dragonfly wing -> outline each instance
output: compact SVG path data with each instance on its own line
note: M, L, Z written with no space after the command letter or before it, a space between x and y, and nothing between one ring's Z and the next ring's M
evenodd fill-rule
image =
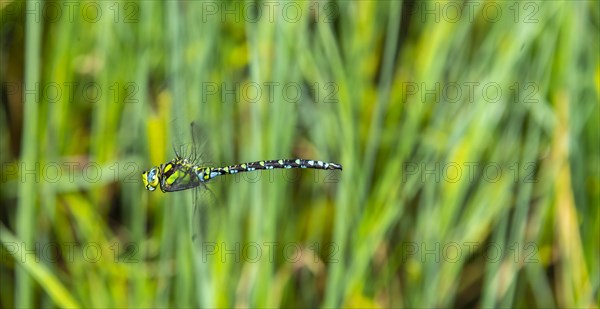
M215 240L214 235L210 235L211 227L211 222L217 221L218 214L214 210L213 208L216 202L216 198L211 190L202 183L198 189L194 190L194 203L192 219L192 239L195 243L200 244L208 242L214 242Z
M212 157L211 149L208 142L209 140L208 130L197 122L193 121L190 125L190 132L192 139L193 149L189 156L190 160L195 164L199 165L208 166L214 165L215 162L211 162L207 159Z

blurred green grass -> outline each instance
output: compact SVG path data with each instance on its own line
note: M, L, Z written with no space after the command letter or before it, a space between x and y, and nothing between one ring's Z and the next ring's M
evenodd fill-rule
M166 1L84 2L68 16L65 3L2 1L2 99L1 276L0 295L2 307L317 307L468 307L599 307L599 106L600 78L599 45L600 9L597 1L474 2L471 13L456 19L451 11L463 2L386 1L292 2L301 14L291 20L283 5L273 6L273 20L266 12L253 19L251 2ZM202 208L203 238L195 245L191 240L192 192L166 194L145 192L139 177L142 170L171 159L173 145L191 142L188 126L194 120L207 132L205 151L216 164L299 156L343 163L343 173L265 173L221 180L210 186L216 198L213 207ZM282 90L286 84L303 91L298 101L290 100L294 93ZM290 259L285 248L300 248L301 259ZM488 167L501 166L501 175L490 177ZM262 247L262 256L254 260L248 250ZM262 91L255 102L251 90Z

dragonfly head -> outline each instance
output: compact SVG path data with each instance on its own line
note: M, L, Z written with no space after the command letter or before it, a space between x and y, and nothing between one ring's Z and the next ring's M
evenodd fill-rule
M156 190L156 189L159 184L159 179L158 175L159 173L159 169L158 167L154 167L149 170L142 173L142 178L144 185L147 190L152 191Z

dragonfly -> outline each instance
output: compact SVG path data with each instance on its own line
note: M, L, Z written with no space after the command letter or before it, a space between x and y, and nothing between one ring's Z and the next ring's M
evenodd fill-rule
M301 169L342 170L342 165L337 163L320 161L321 160L295 159L289 159L267 160L244 163L221 167L213 167L196 164L192 159L184 157L176 152L175 158L169 162L153 167L142 173L142 178L145 188L150 191L155 191L159 186L162 192L172 192L190 189L199 187L218 176L263 170L300 168Z
M342 164L317 160L299 159L284 159L256 161L220 167L209 166L199 159L197 153L197 147L192 147L192 151L185 155L185 151L174 149L175 154L175 158L168 162L153 167L148 170L142 172L142 180L145 188L150 191L156 191L158 187L163 192L173 192L194 189L194 211L192 217L194 218L203 217L198 213L204 209L199 209L198 193L203 189L212 194L206 183L219 176L262 170L285 169L292 169L296 168L303 169L342 170ZM192 218L195 231L192 240L196 239L197 234L206 234L206 231L202 233L197 232L201 228L198 224L199 220ZM192 139L196 145L196 139L197 127L192 122Z

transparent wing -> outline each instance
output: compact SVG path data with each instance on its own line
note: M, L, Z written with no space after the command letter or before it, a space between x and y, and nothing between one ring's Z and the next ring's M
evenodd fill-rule
M192 240L196 245L201 247L207 243L212 243L216 242L216 236L214 232L218 229L213 228L220 218L216 210L217 200L214 193L204 184L193 191L193 211L191 228L192 226Z
M217 228L219 221L216 211L214 194L204 184L193 190L193 212L191 225L192 231L192 246L195 253L194 260L196 280L197 284L196 288L197 298L201 307L211 308L215 306L213 297L217 294L214 285L214 263L221 261L217 257L218 248L217 235Z
M192 140L193 148L191 152L191 156L195 163L200 165L207 166L213 166L216 164L210 161L211 155L211 150L209 146L208 139L208 131L197 122L191 122L190 127L190 131Z
M208 135L206 130L196 122L192 122L188 125L177 119L172 119L169 126L172 131L172 146L174 154L179 157L188 159L192 164L199 165L210 165L207 163L210 157L208 143Z
M208 130L195 121L185 125L185 120L174 119L169 123L174 137L172 147L176 156L182 158L187 159L189 166L215 166L210 160L210 150L208 146ZM183 183L176 182L172 186L179 186L183 190L194 188L193 192L191 212L191 237L194 243L200 245L204 242L209 242L216 238L209 234L212 219L217 215L213 209L217 202L214 194L205 184L187 179L189 183ZM214 221L211 227L215 228ZM184 174L190 174L184 171Z

